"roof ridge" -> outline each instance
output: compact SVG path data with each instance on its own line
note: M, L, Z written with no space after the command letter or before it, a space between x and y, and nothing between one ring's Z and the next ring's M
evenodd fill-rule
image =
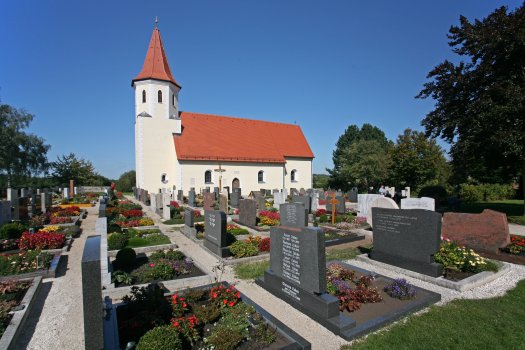
M300 126L296 124L282 123L284 122L269 121L256 119L244 118L246 117L226 116L222 115L205 113L181 111L181 115L185 113L199 116L216 117L233 119L238 120L244 120L258 122L264 123L268 123L282 125L301 128L300 127Z

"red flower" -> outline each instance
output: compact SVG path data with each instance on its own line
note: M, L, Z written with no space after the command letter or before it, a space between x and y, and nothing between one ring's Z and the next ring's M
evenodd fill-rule
M149 266L151 267L155 267L155 264L154 263L150 263Z
M233 307L235 304L234 300L233 302L232 300L228 305L231 307Z
M223 300L223 304L225 304L226 305L228 301L225 299Z
M235 294L235 296L238 300L241 296L241 295L239 291L238 290Z
M218 294L217 293L213 293L213 298L217 298Z

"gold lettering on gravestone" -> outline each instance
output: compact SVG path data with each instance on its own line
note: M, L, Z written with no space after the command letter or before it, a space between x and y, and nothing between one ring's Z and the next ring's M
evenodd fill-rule
M298 238L292 235L284 233L282 239L283 246L282 249L282 276L300 285L300 242Z
M387 214L383 213L381 214L377 214L374 218L374 227L378 230L386 232L395 233L401 233L401 229L405 227L409 227L419 219L414 216L406 216L394 214Z

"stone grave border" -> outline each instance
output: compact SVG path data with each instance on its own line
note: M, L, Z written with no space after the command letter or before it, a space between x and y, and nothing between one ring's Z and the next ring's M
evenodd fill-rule
M232 222L233 222L238 225L241 226L247 227L259 232L270 232L270 228L273 226L268 226L268 229L264 229L259 226L253 226L249 225L239 222L239 220L237 219L233 219L232 217Z
M198 243L200 243L201 248L218 260L218 262L228 266L234 265L242 263L269 260L270 256L269 252L260 252L258 255L254 256L239 258L232 258L232 256L224 258L217 255L206 247L204 246L203 242L201 242L197 239Z
M356 232L351 230L352 231L344 231L356 235L354 236L337 238L328 240L325 240L325 247L335 246L338 245L357 241L364 240L366 236L364 234ZM341 230L337 230L337 229L333 231L343 231ZM324 227L318 226L322 229Z
M23 329L29 314L36 301L36 297L41 287L42 281L42 277L40 276L22 280L32 280L32 285L28 289L20 304L23 308L20 310L12 312L13 316L4 332L3 336L0 339L0 349L12 349Z
M55 253L49 268L45 270L39 270L27 273L15 275L0 276L0 281L9 280L11 279L16 280L32 278L40 276L43 278L56 278L56 270L60 261L61 253Z
M133 248L131 249L135 250L136 254L154 252L160 250L173 249L177 249L178 245L174 243L170 243L172 244L166 244L150 246L141 247ZM107 253L108 257L116 257L117 254L119 250L108 250Z
M495 261L499 268L499 271L495 273L488 271L484 271L459 281L453 281L445 279L443 276L435 278L430 276L413 271L405 269L368 258L368 254L357 255L355 259L358 261L387 270L410 277L442 287L462 292L481 286L498 278L510 271L510 264L505 262Z
M311 344L297 333L285 325L272 315L241 292L241 300L248 305L252 305L255 309L263 318L268 325L274 328L283 336L293 343L283 349L298 349L311 350ZM118 326L116 316L116 309L123 304L122 302L114 303L110 300L106 299L106 310L111 316L104 319L104 331L105 344L112 343L117 350L118 341ZM181 286L181 287L173 290L169 293L165 293L164 296L169 296L177 292L184 292L191 286ZM205 285L195 286L199 289L209 289L217 284L209 283ZM226 287L230 287L230 284L226 282L220 282L220 284Z

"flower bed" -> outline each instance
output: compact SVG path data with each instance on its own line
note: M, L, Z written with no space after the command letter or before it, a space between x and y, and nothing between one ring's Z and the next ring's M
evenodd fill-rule
M140 227L145 226L153 226L155 222L151 219L147 217L143 217L141 218L119 218L112 221L111 224L114 224L122 228Z
M128 247L133 248L159 245L171 243L170 239L158 229L149 229L139 230L130 228L123 232L115 232L108 235L108 250L116 250Z
M280 215L279 213L275 211L270 211L264 210L259 212L259 217L258 215L259 220L258 225L261 226L274 226L279 225L280 221Z
M187 257L180 251L171 249L164 251L160 250L153 253L149 256L144 255L140 256L136 255L133 249L129 248L124 248L117 254L116 258L112 263L113 268L112 277L112 281L117 287L120 286L149 283L156 280L164 281L205 275L199 268L195 266L192 259Z
M47 274L47 269L55 269L60 257L60 253L55 255L39 251L40 250L29 250L11 254L0 254L0 276L23 275L30 274L37 275L54 276L54 270Z
M510 254L522 256L525 256L525 236L511 235L510 238L511 243L506 247L503 251Z
M230 254L235 258L241 258L255 256L259 255L261 253L266 253L270 251L270 237L261 238L260 236L251 236L244 240L238 240L229 246Z
M164 224L169 225L177 225L184 224L185 222L184 214L185 212L185 207L171 207L171 217L170 219L163 222ZM204 220L204 214L203 216L200 211L201 210L195 209L193 213L194 213L194 222L203 222Z
M35 233L24 232L20 239L19 248L22 250L31 250L58 249L63 247L66 239L64 234L45 231L42 230Z
M241 228L237 225L233 224L228 224L227 227L227 232L233 235L233 236L244 235L249 235L249 231L247 229Z
M123 303L116 308L119 341L121 348L131 341L138 343L137 349L237 349L272 349L289 348L300 349L309 348L310 344L241 294L232 286L225 284L219 284L190 289L167 296L164 295L160 287L153 285L147 288L135 288L130 295L124 298Z

